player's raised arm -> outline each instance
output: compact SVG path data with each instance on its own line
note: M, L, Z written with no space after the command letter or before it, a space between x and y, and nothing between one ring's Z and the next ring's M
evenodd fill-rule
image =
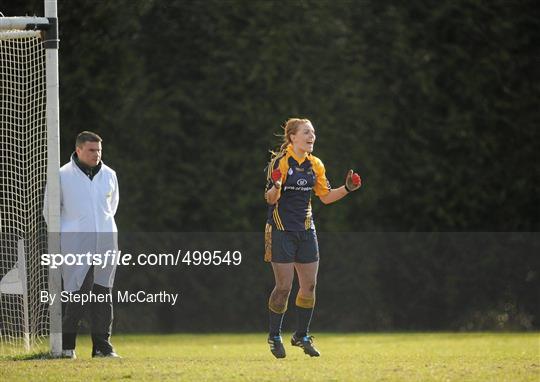
M332 189L326 194L319 196L320 200L325 204L330 204L337 201L341 199L349 193L358 190L361 186L361 179L360 175L356 173L352 169L347 172L345 183L344 185L336 189Z
M272 205L276 203L280 196L281 187L282 183L282 174L279 168L277 168L272 171L271 176L272 185L270 189L266 192L266 199L268 204Z

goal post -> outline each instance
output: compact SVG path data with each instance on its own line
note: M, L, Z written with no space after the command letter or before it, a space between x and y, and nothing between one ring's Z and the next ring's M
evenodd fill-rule
M59 177L59 151L58 38L56 16L56 0L45 0L45 17L0 17L0 355L14 354L35 349L49 338L49 347L54 357L61 354L61 303L50 305L40 300L40 292L45 291L59 294L61 290L60 271L41 266L41 253L59 253L60 210ZM44 211L44 187L47 186L47 204Z
M48 194L47 203L48 253L60 253L60 184L59 171L60 167L59 108L59 89L58 56L59 42L58 33L57 0L44 0L45 15L51 24L44 42L46 54L46 120L47 128L47 180ZM49 309L50 317L49 335L50 343L50 349L53 356L57 357L61 355L62 347L62 311L60 299L56 299ZM61 288L61 277L60 270L49 268L48 288L50 293L60 296Z

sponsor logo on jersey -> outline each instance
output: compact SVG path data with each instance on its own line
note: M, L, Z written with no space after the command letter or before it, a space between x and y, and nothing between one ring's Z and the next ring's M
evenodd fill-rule
M311 191L313 187L308 186L304 187L300 186L285 186L283 189L283 191L290 191L288 190L295 191Z

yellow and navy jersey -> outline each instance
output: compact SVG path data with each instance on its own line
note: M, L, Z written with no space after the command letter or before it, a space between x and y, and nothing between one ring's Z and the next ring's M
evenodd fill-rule
M295 153L290 145L287 150L275 157L270 164L268 170L266 192L272 187L271 172L279 167L282 175L282 187L280 191L280 196L276 204L268 206L268 221L275 229L289 231L301 231L315 228L313 220L311 204L312 189L318 197L323 196L330 192L331 186L325 175L325 169L321 160L310 154L300 159Z

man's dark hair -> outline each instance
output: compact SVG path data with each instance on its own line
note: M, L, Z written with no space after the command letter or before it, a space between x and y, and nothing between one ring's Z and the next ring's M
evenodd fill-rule
M79 133L76 139L76 147L81 147L84 143L89 142L102 142L102 138L98 135L97 134L90 131L84 131L80 133Z

